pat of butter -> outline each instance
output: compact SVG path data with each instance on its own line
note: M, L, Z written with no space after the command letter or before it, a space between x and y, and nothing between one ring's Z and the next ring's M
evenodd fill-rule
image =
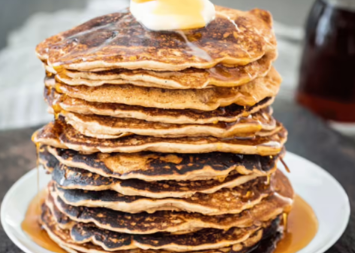
M131 12L136 19L144 26L150 30L157 31L164 31L186 29L194 29L201 28L206 26L215 19L216 12L213 3L208 0L131 0Z

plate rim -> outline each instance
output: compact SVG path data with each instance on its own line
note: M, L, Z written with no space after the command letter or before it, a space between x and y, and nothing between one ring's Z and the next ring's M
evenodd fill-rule
M339 227L338 233L334 233L336 234L329 240L317 251L314 253L322 253L329 249L341 238L348 226L350 221L351 215L351 206L349 197L343 186L340 183L332 174L320 166L313 162L303 157L292 152L287 152L287 155L292 157L292 156L300 160L302 160L302 162L309 163L326 176L329 180L333 181L334 185L338 188L338 191L342 193L344 200L346 203L344 212L346 216L347 217L341 221L343 221ZM310 204L312 207L312 203L307 203ZM304 248L305 249L308 247Z
M342 197L346 203L344 203L345 210L344 211L345 215L346 215L339 226L338 232L333 235L331 240L329 240L317 251L311 253L321 253L326 251L338 241L344 233L349 223L351 214L351 207L349 198L344 188L329 172L313 162L301 156L291 152L287 152L287 156L300 160L305 163L308 163L314 167L328 179L328 180L333 181L334 185L343 196ZM29 171L25 174L12 185L5 195L3 200L1 204L1 210L0 217L3 229L6 234L14 244L22 250L27 253L34 253L23 244L17 236L10 231L9 225L5 218L5 216L7 213L5 209L9 202L11 197L18 187L23 184L24 181L28 180L28 178L34 176L31 174L37 173L37 170L41 168L35 168ZM44 252L52 252L43 248L42 248ZM311 206L313 204L309 203ZM37 243L36 245L40 247Z
M38 170L42 168L38 167L32 169L25 174L19 179L15 182L7 192L1 204L1 208L0 217L2 226L6 234L15 245L22 250L27 253L34 253L23 244L18 237L17 237L10 231L10 227L6 221L5 217L6 215L6 211L4 207L5 206L7 206L13 192L17 190L18 187L25 181L34 174ZM41 247L44 251L51 252L47 250Z

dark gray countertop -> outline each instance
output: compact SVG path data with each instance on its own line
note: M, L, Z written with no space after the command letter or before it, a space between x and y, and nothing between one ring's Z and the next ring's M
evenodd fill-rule
M350 223L343 237L327 252L332 253L355 253L355 142L344 137L330 129L320 120L302 108L293 103L279 100L275 102L275 114L278 119L283 122L290 132L287 146L288 150L300 155L318 164L328 171L342 184L349 196L351 202L352 212ZM0 164L1 168L0 179L0 201L14 182L30 169L35 167L35 148L30 139L31 135L35 129L26 129L0 132ZM21 252L8 238L0 227L0 253L17 253Z

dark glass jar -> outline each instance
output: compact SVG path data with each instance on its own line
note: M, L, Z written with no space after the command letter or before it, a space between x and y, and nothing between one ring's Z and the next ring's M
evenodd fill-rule
M297 94L297 101L325 119L337 122L350 123L355 123L355 0L317 0L313 7L307 22L305 44L300 75L300 82Z

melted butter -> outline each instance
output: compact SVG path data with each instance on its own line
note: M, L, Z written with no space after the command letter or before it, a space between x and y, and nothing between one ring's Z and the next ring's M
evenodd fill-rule
M156 1L157 4L152 14L159 15L174 16L175 18L174 22L176 22L181 29L194 29L204 27L206 26L206 22L202 14L204 8L204 4L202 0L132 0L133 2L138 3L143 3L147 2Z
M276 253L295 253L304 248L311 242L316 235L318 230L318 221L316 216L313 210L309 204L299 196L296 196L293 208L291 212L288 216L287 229L285 233L285 237L280 241L275 252Z
M41 214L41 207L44 201L46 195L46 191L41 191L31 202L26 213L25 218L21 225L23 230L34 242L43 248L56 253L67 253L62 249L50 238L45 230L40 225L39 221Z

